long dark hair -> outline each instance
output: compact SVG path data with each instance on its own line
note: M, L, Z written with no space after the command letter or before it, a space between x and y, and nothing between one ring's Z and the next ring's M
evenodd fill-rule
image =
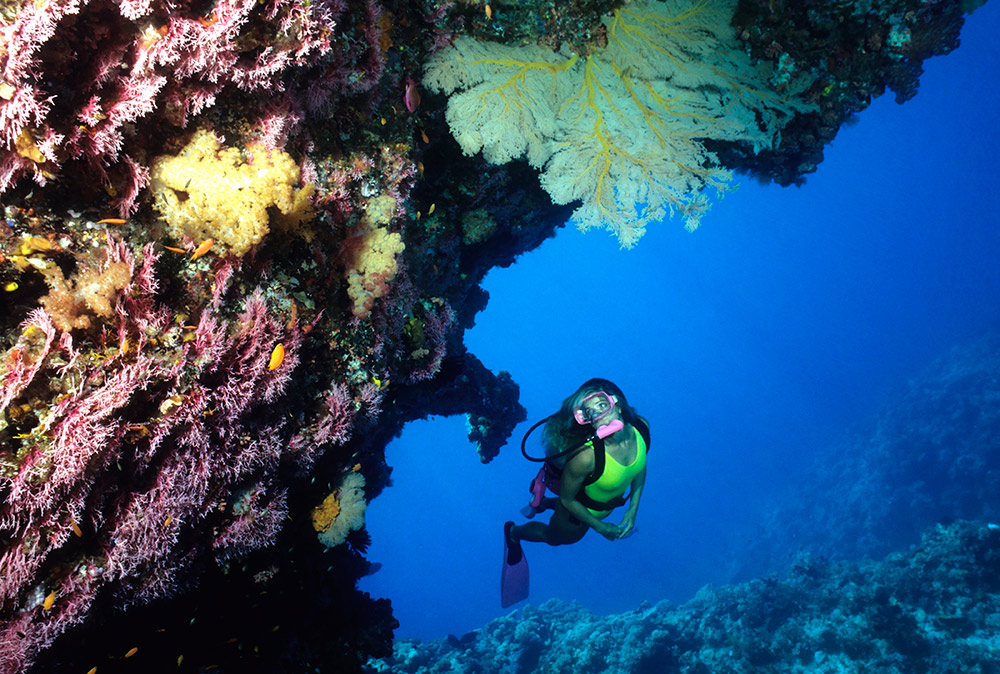
M547 456L551 456L571 449L584 443L593 432L592 426L578 424L574 417L574 412L586 396L599 391L603 391L615 397L622 419L626 424L635 425L640 417L635 409L629 405L623 392L615 383L603 378L593 378L586 381L571 395L563 401L559 411L550 416L544 427L542 437Z

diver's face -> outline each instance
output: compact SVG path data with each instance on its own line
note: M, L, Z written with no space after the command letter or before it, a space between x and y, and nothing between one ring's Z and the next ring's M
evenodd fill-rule
M580 408L585 419L593 425L601 424L605 424L614 419L619 418L619 414L610 397L603 393L595 393L587 396L582 402Z

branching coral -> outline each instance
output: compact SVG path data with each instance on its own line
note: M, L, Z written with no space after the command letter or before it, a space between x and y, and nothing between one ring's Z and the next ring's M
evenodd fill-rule
M494 164L523 156L542 173L541 182L556 204L583 202L573 215L582 230L600 227L612 230L625 248L633 246L649 224L679 212L689 230L695 229L709 206L706 187L723 193L732 176L705 147L702 139L746 141L756 148L769 148L777 141L780 128L795 112L810 109L805 102L772 93L766 74L756 70L730 33L729 23L734 3L723 1L643 0L619 9L604 20L608 45L584 57L554 53L537 47L509 47L462 38L430 59L423 82L430 88L450 94L446 119L466 155L481 151Z
M156 207L168 224L171 235L179 240L187 238L199 242L212 238L238 256L244 255L269 232L269 208L274 207L277 211L275 218L285 225L295 226L308 219L312 186L295 189L300 173L295 161L285 152L253 146L247 148L248 159L236 148L223 148L211 132L200 129L177 157L160 157L151 168L151 185Z

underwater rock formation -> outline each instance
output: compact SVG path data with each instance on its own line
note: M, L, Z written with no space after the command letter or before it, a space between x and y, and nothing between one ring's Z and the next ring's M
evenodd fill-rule
M445 98L421 90L423 69L477 39L507 51L524 45L620 71L614 89L656 136L662 121L651 105L666 94L650 83L656 63L625 64L610 33L624 3L598 0L482 4L465 0L226 0L180 3L164 0L3 0L0 8L0 672L79 670L161 666L355 670L371 655L389 653L393 624L389 603L357 592L368 540L355 507L349 523L329 506L323 526L345 534L332 549L320 542L310 514L360 474L368 501L390 482L382 449L407 421L433 414L467 414L470 439L485 462L494 457L524 413L510 375L489 372L461 342L487 298L478 284L491 267L508 265L567 222L575 201L589 198L582 192L544 191L530 165L466 156L451 135ZM690 4L692 14L712 15L711 35L741 67L726 83L757 88L741 104L741 134L714 133L685 148L695 160L671 164L658 140L652 151L665 176L683 165L679 203L701 204L702 189L733 169L792 183L814 168L840 123L886 86L911 92L922 59L953 47L969 2L894 0L878 7L836 3L802 13L793 3ZM734 101L732 90L698 108L713 129L729 123L721 108ZM760 110L764 99L791 91L805 102L777 105L779 123ZM607 159L624 141L611 123L596 130ZM861 35L871 47L886 45L885 58L859 58ZM629 204L617 204L600 226L611 226ZM573 75L586 87L598 81L585 69ZM663 35L646 40L648 62Z
M962 519L1000 521L1000 360L1000 334L990 333L971 343L955 346L907 383L872 423L817 453L817 459L800 475L790 481L788 492L769 507L748 548L733 552L743 563L733 580L742 580L785 569L790 555L806 553L837 559L877 558L915 543L924 529L936 523Z
M553 600L517 611L465 636L430 642L403 639L395 644L392 657L369 662L369 671L405 674L500 672L507 674L561 674L567 672L610 674L806 673L996 672L996 652L1000 637L1000 524L960 522L927 530L920 545L879 562L835 563L816 557L799 558L787 576L771 576L739 585L705 588L679 608L666 603L644 605L630 612L600 618L578 605Z

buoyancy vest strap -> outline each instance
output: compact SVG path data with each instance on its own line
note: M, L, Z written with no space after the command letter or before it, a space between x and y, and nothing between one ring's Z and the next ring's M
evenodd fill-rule
M589 509L602 511L614 509L627 503L631 495L631 490L616 498L606 502L597 501L585 493L583 488L599 480L605 471L606 461L605 441L601 438L594 438L593 443L595 458L595 465L594 469L584 482L575 499ZM635 425L646 446L646 453L648 454L650 443L650 431L648 425L640 418Z

